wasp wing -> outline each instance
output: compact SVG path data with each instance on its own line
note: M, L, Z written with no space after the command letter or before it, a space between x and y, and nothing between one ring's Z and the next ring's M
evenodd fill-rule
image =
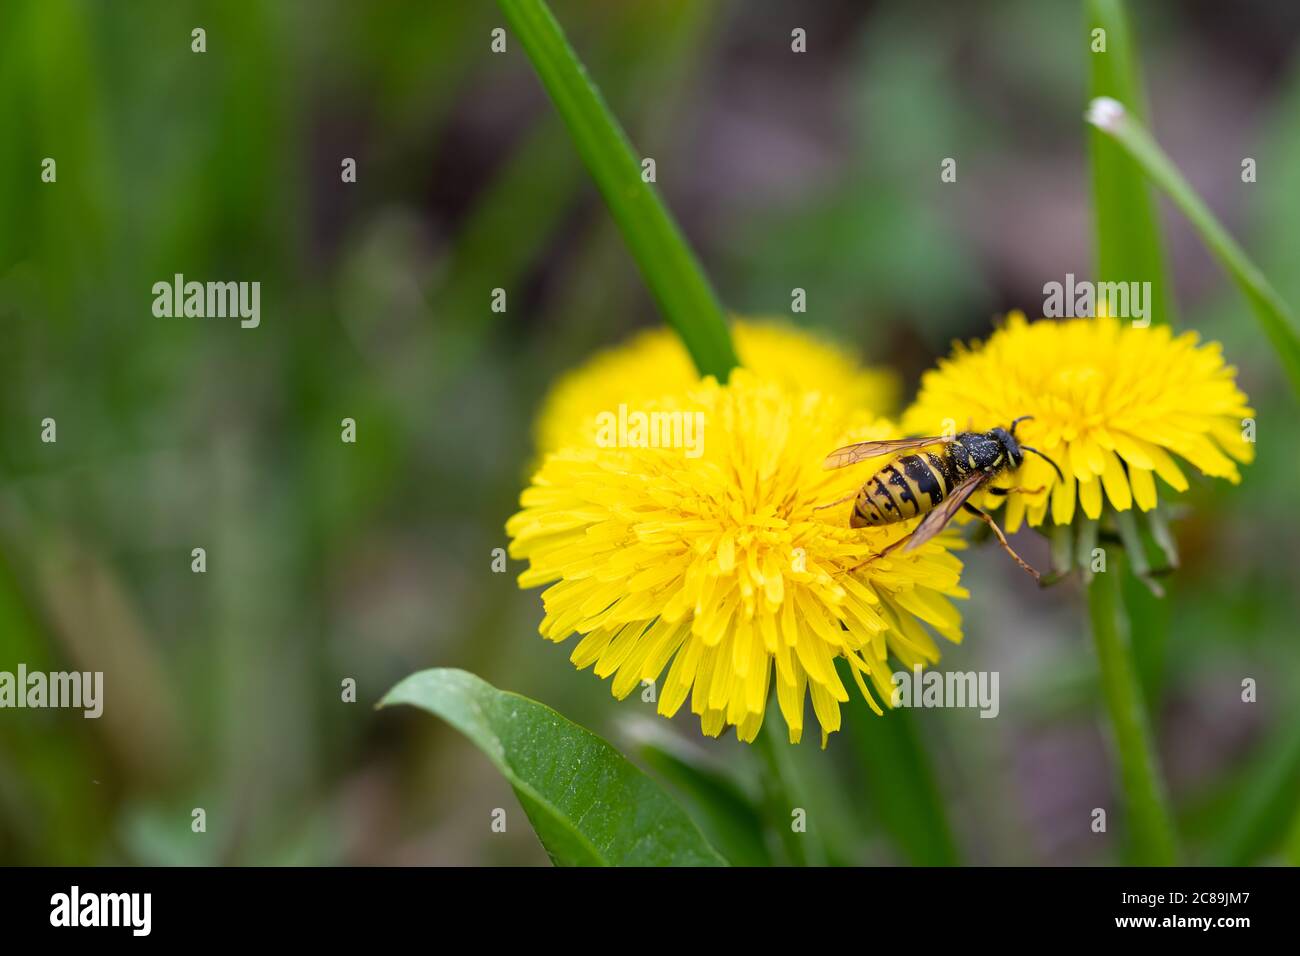
M941 435L906 439L869 441L846 446L829 453L823 464L824 469L829 470L853 464L863 460L905 450L925 447L949 440Z
M967 501L991 476L982 472L976 471L967 476L955 487L950 495L934 510L928 513L909 537L903 551L911 551L929 541L941 531Z

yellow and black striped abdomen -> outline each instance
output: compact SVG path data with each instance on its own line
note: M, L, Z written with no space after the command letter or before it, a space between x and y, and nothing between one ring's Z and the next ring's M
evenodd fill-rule
M956 485L963 470L954 460L949 444L934 453L927 452L903 456L879 471L865 483L856 500L850 524L854 527L887 525L927 513L945 499Z

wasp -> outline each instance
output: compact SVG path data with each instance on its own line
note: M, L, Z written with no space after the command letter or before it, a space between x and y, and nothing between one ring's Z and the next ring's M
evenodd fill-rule
M896 440L869 441L845 446L830 453L823 464L827 470L851 465L867 459L909 450L932 449L904 455L875 473L858 492L817 508L826 508L856 498L849 525L854 528L886 526L924 514L914 531L872 557L865 564L901 546L909 552L935 537L962 508L988 525L1005 551L1037 581L1041 575L1014 551L994 519L968 500L1000 475L1020 468L1026 451L1045 459L1064 481L1059 465L1037 449L1016 441L1016 427L1033 416L1020 416L1006 428L997 427L985 432L963 432L951 437L933 436ZM1013 492L1036 494L1045 489L989 488L990 493L1004 496Z

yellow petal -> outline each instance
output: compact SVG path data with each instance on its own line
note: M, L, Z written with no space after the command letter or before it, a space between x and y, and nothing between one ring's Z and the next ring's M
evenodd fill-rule
M1149 458L1156 473L1168 484L1177 491L1185 491L1188 487L1187 480L1171 456L1158 446L1149 442L1139 441L1140 446Z
M1075 503L1075 492L1076 482L1072 475L1062 482L1058 481L1053 489L1051 505L1053 521L1057 524L1069 524L1073 518Z
M1079 503L1087 517L1094 520L1100 517L1102 509L1102 487L1100 479L1094 478L1092 480L1079 482L1078 493Z
M1111 432L1115 445L1115 451L1126 461L1133 465L1150 470L1154 468L1154 464L1150 457L1144 449L1142 443L1124 432L1120 431Z
M1128 471L1134 499L1141 510L1148 511L1155 507L1157 503L1157 494L1152 470L1142 468L1131 464Z
M778 703L789 732L789 739L792 744L798 743L802 733L806 675L796 660L792 665L791 682L778 679L777 684Z
M1020 527L1025 516L1026 504L1024 496L1019 494L1009 496L1004 517L1004 529L1007 534L1014 534Z
M1111 451L1103 451L1105 468L1102 473L1101 478L1107 496L1116 510L1120 511L1129 510L1132 505L1132 495L1127 477L1117 455Z

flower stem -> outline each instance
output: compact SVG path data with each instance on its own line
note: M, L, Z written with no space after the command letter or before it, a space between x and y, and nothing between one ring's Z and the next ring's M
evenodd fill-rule
M1135 862L1141 865L1174 865L1177 858L1176 837L1156 759L1131 649L1129 621L1123 604L1121 584L1122 568L1113 567L1092 576L1088 587L1088 600L1091 626L1114 743L1118 753L1120 775L1128 816L1129 835Z
M591 80L544 0L498 0L499 6L524 49L567 128L577 150L589 170L662 313L681 338L700 373L725 381L738 363L721 304L677 224L651 184L643 179L642 162L607 104Z
M776 829L782 846L790 863L796 866L808 866L810 861L805 842L809 834L796 832L791 827L792 813L800 804L797 786L792 782L793 772L786 749L788 745L779 737L784 727L779 722L769 718L754 741L754 746L761 756L764 764L763 784L764 800L772 826Z

